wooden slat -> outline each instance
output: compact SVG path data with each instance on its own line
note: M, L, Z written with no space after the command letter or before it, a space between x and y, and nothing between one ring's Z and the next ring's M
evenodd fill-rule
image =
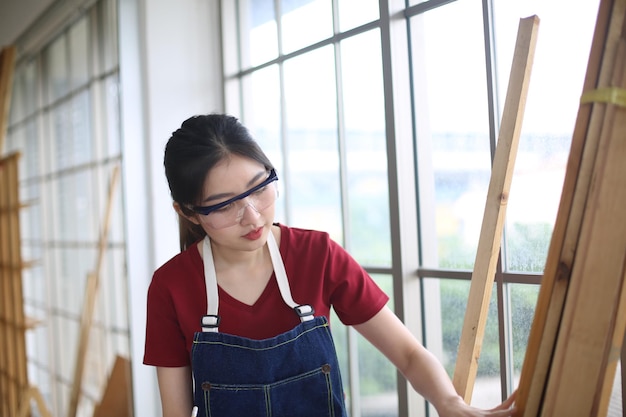
M2 155L4 151L4 145L8 121L12 87L15 62L16 50L15 46L6 46L0 53L0 155Z
M470 403L477 371L479 358L486 325L489 305L501 243L502 235L523 118L536 42L539 20L535 15L520 21L500 130L493 165L471 283L468 302L464 320L453 380L455 388L468 404Z
M517 395L517 416L535 417L539 414L545 392L546 383L552 363L554 350L579 244L580 235L595 164L595 158L599 145L599 133L604 125L604 106L585 106L580 106L574 131L559 208L551 241L525 357ZM614 46L619 38L624 21L625 0L603 0L600 4L583 91L588 91L608 86L612 75L615 58Z
M68 409L68 417L75 417L77 412L81 392L85 361L87 351L89 334L92 322L99 283L101 269L108 240L109 229L113 208L113 199L117 186L119 175L119 166L116 165L113 170L109 186L109 192L105 211L105 215L100 234L98 250L95 267L93 271L88 274L83 305L79 335L79 339L72 386L70 397L70 403Z

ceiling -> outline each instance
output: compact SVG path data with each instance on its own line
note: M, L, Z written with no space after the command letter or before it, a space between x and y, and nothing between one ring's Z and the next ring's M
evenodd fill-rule
M0 0L0 48L10 44L14 43L21 34L50 6L56 1L54 0Z

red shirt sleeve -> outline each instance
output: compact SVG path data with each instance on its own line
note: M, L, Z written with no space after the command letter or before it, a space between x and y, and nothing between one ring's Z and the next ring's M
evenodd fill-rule
M186 366L190 364L190 345L195 331L200 331L200 319L206 312L206 295L201 258L197 250L197 246L193 245L188 249L174 257L155 272L148 290L147 309L146 338L144 356L144 364L158 366L173 367Z

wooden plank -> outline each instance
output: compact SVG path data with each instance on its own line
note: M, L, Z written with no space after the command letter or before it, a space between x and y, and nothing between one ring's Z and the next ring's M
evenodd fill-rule
M623 163L626 157L626 110L613 105L598 104L605 107L605 114L583 219L580 240L572 273L562 320L560 326L542 407L542 416L565 415L599 415L609 362L612 368L608 373L614 374L621 342L624 334L624 320L616 314L625 308L619 304L622 300L624 269L626 262L626 170ZM626 38L621 46L616 62L614 86L626 88ZM614 343L618 343L617 349L611 353Z
M7 215L9 211L7 194L8 188L8 162L4 159L0 164L0 240L3 244L0 244L0 294L1 298L0 303L0 415L10 415L11 407L11 386L12 386L10 369L12 361L11 352L12 344L10 338L11 311L10 306L12 301L10 294L10 257L8 251L8 242L10 241L8 221Z
M9 212L10 256L12 267L9 271L10 272L11 296L13 300L12 306L13 326L12 330L15 355L14 369L16 390L18 394L18 403L19 401L19 395L24 389L28 387L27 372L27 365L25 331L26 331L23 298L21 243L20 238L20 215L18 166L20 155L19 153L9 160L11 169L8 170L9 195L8 205L12 208Z
M534 417L538 415L551 362L556 337L562 314L577 245L585 203L587 196L598 140L596 132L600 131L603 120L603 109L596 106L581 106L578 112L559 208L544 270L544 274L531 329L519 384L516 403L518 416ZM614 58L611 52L605 54L605 45L620 34L624 16L619 11L623 6L624 0L603 0L600 4L583 91L588 91L608 84L611 74Z
M8 124L9 112L12 88L15 62L16 50L15 46L6 46L0 53L0 155L2 155L4 151L4 146L6 131Z
M130 383L131 377L131 369L129 360L121 356L117 356L106 386L101 402L96 406L93 417L108 417L112 416L119 417L132 417L132 400Z
M105 215L100 234L97 257L94 271L88 274L82 312L76 361L68 411L68 417L75 417L77 412L81 389L88 343L89 334L92 322L99 283L101 269L107 244L110 224L113 208L113 199L117 186L119 175L119 166L116 165L113 170L109 186L109 192L105 211Z
M539 20L535 15L520 21L500 130L493 165L473 273L453 380L455 388L468 404L470 403L477 371L497 263L500 251L502 234L521 130L536 42Z

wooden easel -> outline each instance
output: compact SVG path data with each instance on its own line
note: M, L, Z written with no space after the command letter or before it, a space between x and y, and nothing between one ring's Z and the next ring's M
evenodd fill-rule
M501 239L505 221L505 217L523 118L536 42L539 20L535 15L520 21L500 130L492 170L479 242L471 281L470 290L453 380L456 391L463 397L466 403L470 403L477 371L480 353L485 330L490 299L501 246Z
M626 163L626 29L626 0L601 0L582 97L574 132L559 209L547 258L517 395L517 416L606 416L617 363L620 357L626 324Z
M0 415L27 417L30 413L30 400L35 399L40 414L44 417L51 417L40 392L37 388L28 384L25 333L32 325L24 315L22 291L22 270L30 265L21 259L21 250L19 218L19 210L23 207L19 200L18 179L18 165L20 154L15 153L0 160L0 291L3 300L0 309L0 351ZM4 147L9 114L16 50L12 45L0 51L0 156L4 151Z

